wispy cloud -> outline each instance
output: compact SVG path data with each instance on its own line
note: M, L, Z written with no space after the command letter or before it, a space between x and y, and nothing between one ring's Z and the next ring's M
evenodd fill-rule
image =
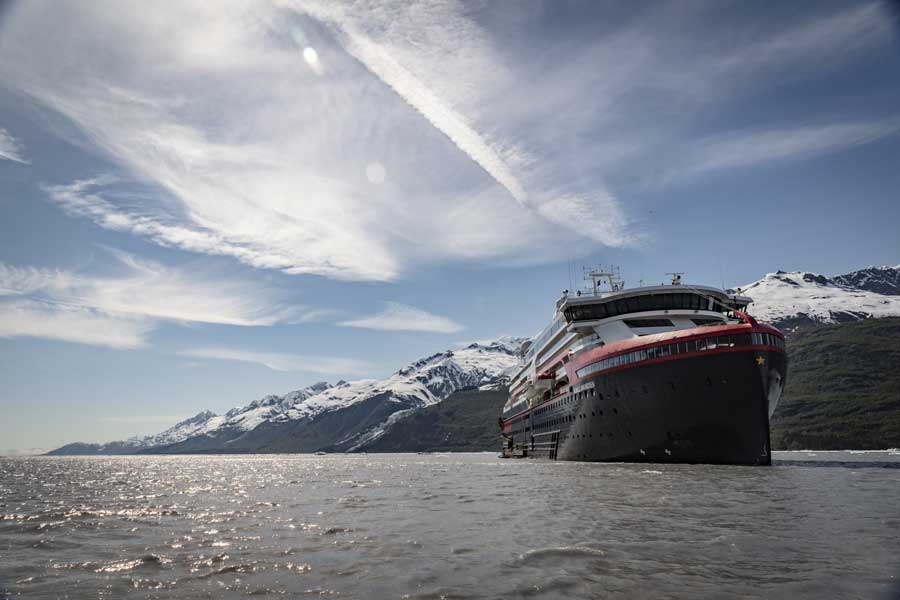
M214 347L210 348L197 348L180 350L177 354L188 357L242 362L258 364L276 371L314 373L332 375L360 375L365 374L373 368L369 362L354 359L337 357L301 355L281 353L259 352L229 348Z
M140 318L112 315L90 308L25 299L0 302L0 337L8 338L23 337L32 337L56 340L121 349L132 349L144 346L146 335L155 328L151 320Z
M370 13L362 13L347 6L331 3L305 2L297 5L319 20L333 26L345 50L400 96L509 192L519 202L525 205L527 201L527 192L498 151L445 99L400 64L391 52L397 49L377 43L363 31L366 24L383 31L384 22L377 18L373 24ZM483 37L473 23L461 19L451 8L453 4L436 2L426 11L428 19L437 18L442 24L441 30L431 30L431 34L443 36L443 40L431 39L448 50L456 51L478 47L484 52ZM387 17L393 20L395 29L400 21L414 13L398 9L400 5L381 4L376 6L382 18ZM475 67L482 70L488 63L500 70L498 64L484 56ZM404 35L415 33L415 23L406 23ZM448 31L455 45L451 48L446 41Z
M178 8L142 6L142 27L115 3L97 2L87 11L75 4L60 4L53 10L70 25L58 41L65 52L36 51L34 31L43 30L44 6L22 5L0 44L0 72L5 80L74 122L85 135L81 142L119 164L124 178L141 182L146 192L139 201L124 198L111 180L85 180L47 189L71 214L92 219L97 224L196 252L231 256L251 266L355 280L393 280L421 263L490 256L546 258L555 256L554 234L575 229L574 237L618 246L628 239L618 202L612 194L593 204L591 181L574 190L608 226L585 233L567 220L547 221L539 206L554 199L568 172L550 165L540 173L534 168L542 149L493 122L500 112L488 109L506 81L503 57L492 49L492 39L459 6L449 2L420 7L373 3L358 17L340 7L249 4L215 8L204 3L179 3ZM478 195L480 212L506 211L510 218L501 223L473 219L464 227L442 217ZM465 247L455 242L474 228L485 237L501 229L490 247ZM365 171L377 161L385 176L370 180ZM315 51L316 61L307 61L307 48ZM108 47L123 49L111 58Z
M292 273L304 271L290 255L281 253L276 249L257 243L248 237L245 241L234 239L212 228L207 229L197 225L183 226L174 218L161 214L147 214L121 208L104 197L117 198L121 195L109 187L121 182L118 178L107 174L62 185L49 185L43 186L49 197L70 215L89 218L98 225L111 230L129 232L153 241L163 246L171 246L194 252L213 255L231 256L248 265L259 268L279 269ZM125 192L123 200L127 200L129 194Z
M625 246L641 241L628 216L628 195L674 171L701 174L715 168L704 151L683 152L697 140L728 139L726 115L796 79L809 79L891 40L890 19L880 3L828 8L791 19L726 20L725 27L708 25L724 11L716 4L662 3L642 7L638 18L609 21L600 14L587 15L603 27L573 27L549 45L545 9L510 11L498 4L473 8L450 0L416 3L367 0L350 5L291 0L279 3L142 5L140 23L116 2L54 3L54 17L69 25L56 36L56 52L39 44L50 8L42 3L23 3L11 16L0 42L0 78L75 123L84 135L79 141L118 164L123 181L88 179L46 189L67 213L162 244L205 254L229 256L254 267L352 280L397 280L424 263L478 259L522 263L559 260L561 236L586 253L600 245ZM811 105L810 120L837 127L853 119ZM780 115L753 125L758 139L786 125ZM554 5L572 23L595 6ZM367 170L377 162L379 177L367 178Z
M709 171L748 167L763 163L797 160L845 149L875 141L900 131L900 118L880 121L836 124L768 130L739 131L710 137L685 148L683 168L673 171L671 178L692 176Z
M625 20L587 41L576 34L539 52L520 48L521 60L511 62L517 84L503 96L506 101L497 105L497 123L514 123L523 137L541 139L534 147L554 146L553 154L534 163L538 170L546 164L565 171L576 181L616 192L596 195L593 199L628 197L628 192L650 185L679 183L679 178L667 176L676 171L702 173L703 153L685 153L699 139L728 137L736 121L746 127L744 134L801 128L788 110L748 111L747 107L770 106L774 97L826 75L833 69L895 44L892 19L882 2L869 3L805 13L794 19L729 19L717 3L667 3L641 11L641 19ZM859 119L859 115L813 99L804 109L803 120L819 123L817 128L838 127ZM636 237L624 219L606 228L631 241ZM579 196L564 189L550 201L582 204ZM870 118L874 121L893 121L899 114L876 110ZM604 223L609 222L609 211L598 211ZM556 214L548 205L543 214ZM796 153L795 158L813 155Z
M0 127L0 160L7 160L17 162L24 164L29 164L29 161L24 157L22 144L5 129Z
M802 24L788 27L769 37L746 44L715 59L724 67L744 68L750 65L784 65L800 61L818 68L827 67L844 58L853 51L870 45L887 41L895 34L893 20L884 2L865 2L851 5L843 11L814 19Z
M4 337L32 336L123 348L134 348L144 344L146 335L162 321L222 324L244 326L266 326L278 323L295 323L317 317L315 310L282 302L274 290L232 278L224 278L202 270L171 267L112 250L125 271L124 275L103 277L68 271L14 266L0 263L0 297L7 297L0 305L3 316L0 333Z
M446 317L436 315L415 307L393 302L388 302L384 311L378 314L341 322L341 326L388 331L416 331L438 333L454 333L464 330L463 326Z

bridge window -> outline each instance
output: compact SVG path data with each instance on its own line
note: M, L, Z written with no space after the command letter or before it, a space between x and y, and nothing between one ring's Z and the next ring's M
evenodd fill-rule
M716 324L722 324L722 320L714 318L692 318L691 320L695 325L700 326Z
M692 293L661 293L628 298L623 298L603 303L570 306L566 309L565 314L568 321L598 320L629 313L664 310L690 310L707 309L709 302L704 296Z
M634 328L668 327L673 326L672 320L667 319L627 319L623 322L628 326Z

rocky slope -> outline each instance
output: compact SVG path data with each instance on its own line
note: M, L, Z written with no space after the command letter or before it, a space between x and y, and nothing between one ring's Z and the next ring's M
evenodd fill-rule
M494 450L499 449L499 437L497 425L497 418L508 395L508 390L504 385L494 389L484 389L464 390L456 392L440 403L415 412L400 421L382 436L367 447L368 452L454 451L459 452Z

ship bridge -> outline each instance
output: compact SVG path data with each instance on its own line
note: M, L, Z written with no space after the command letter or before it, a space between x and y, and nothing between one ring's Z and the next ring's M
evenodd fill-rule
M576 324L580 327L593 326L610 319L632 317L639 319L677 313L701 315L705 314L720 321L724 313L736 310L744 311L751 299L737 295L730 295L718 289L704 286L689 286L675 285L642 287L604 294L590 295L568 296L561 301L559 309L569 325Z

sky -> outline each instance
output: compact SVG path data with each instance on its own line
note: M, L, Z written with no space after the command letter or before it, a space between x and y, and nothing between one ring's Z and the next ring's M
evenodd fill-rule
M871 265L900 264L900 22L892 5L878 2L452 2L305 2L80 2L31 0L0 4L0 432L0 453L22 453L78 441L103 442L156 432L203 410L224 411L271 393L282 394L317 381L385 376L424 355L503 335L535 335L548 321L561 290L579 285L582 265L618 264L628 286L662 282L667 272L683 271L688 282L718 286L746 285L777 269L837 274Z

